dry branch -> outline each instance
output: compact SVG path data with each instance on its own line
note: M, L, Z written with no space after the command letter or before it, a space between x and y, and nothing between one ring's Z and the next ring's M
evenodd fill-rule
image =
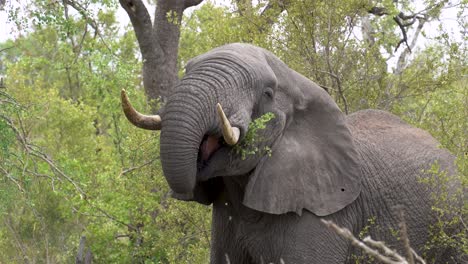
M354 236L348 229L340 227L331 221L324 220L320 220L329 228L347 240L351 241L351 244L363 250L367 254L373 257L383 263L388 264L411 264L411 263L395 251L387 247L383 242L374 240L369 236L366 237L361 241ZM411 248L411 252L419 263L425 264L425 261Z
M417 21L415 20L419 20L422 28L423 23L420 22L428 19L428 15L433 9L439 8L448 2L444 0L429 6L423 10L409 14L406 14L400 11L397 15L393 16L393 19L400 29L402 33L402 37L395 47L395 53L403 42L406 44L407 50L411 53L413 46L408 43L407 29ZM387 8L383 7L373 7L366 11L370 14L381 17L382 16L391 15Z

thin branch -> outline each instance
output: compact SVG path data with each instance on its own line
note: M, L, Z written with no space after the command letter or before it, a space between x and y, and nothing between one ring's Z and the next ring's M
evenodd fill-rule
M27 252L27 246L22 244L20 238L17 234L17 233L14 229L11 223L11 215L10 217L6 217L4 220L4 224L9 228L13 236L18 248L19 248L23 257L23 261L28 264L29 262L30 264L29 258L27 255L26 250Z
M381 251L384 255L389 257L399 263L407 263L407 261L400 255L395 251L387 247L384 242L380 241L377 241L373 240L370 236L366 236L363 240L366 244L375 248Z
M405 62L406 58L413 48L414 48L424 25L427 20L425 19L418 19L419 23L417 27L412 40L410 46L401 53L398 60L397 65L397 69L395 70L395 74L401 74L405 66Z
M321 221L329 228L344 238L350 241L352 245L356 246L362 250L367 254L373 257L379 261L386 264L410 264L415 262L409 262L406 260L394 250L387 247L383 242L374 240L369 236L365 238L361 241L354 236L347 228L343 228L338 226L331 221L329 221L322 219ZM425 264L425 262L414 250L410 248L411 254L418 261L422 264Z
M140 165L132 167L122 170L123 171L119 174L119 178L120 177L135 170L137 170L152 163L156 160L159 159L159 156L151 160L147 161L144 163Z
M190 220L188 221L199 230L204 236L209 246L210 244L211 246L210 240L210 236L205 228L204 223L202 227L199 227L193 220L190 214L189 216L184 210L180 210L180 212L184 215L184 219Z
M195 6L201 3L204 0L185 0L184 3L184 7L186 8L190 7Z
M414 251L415 250L411 248L411 252L416 260L420 262L422 264L426 264L425 260Z
M416 19L420 20L421 19L428 20L428 12L436 8L439 8L448 2L445 0L440 2L439 2L429 6L422 10L411 14L404 14L403 12L399 12L393 19L401 30L403 36L396 46L395 51L396 52L402 43L405 43L410 53L412 48L408 43L407 28L415 23ZM390 15L389 11L384 7L373 7L366 12L378 16Z
M13 48L16 46L10 46L12 47L8 47L1 49L0 48L0 52L2 52Z
M408 260L409 264L415 264L414 259L408 236L407 227L405 220L403 206L398 206L397 210L398 216L400 219L399 225L400 231L400 236L402 240L404 247L406 251L406 256Z
M26 192L25 191L19 182L18 179L14 178L7 170L2 167L0 167L0 171L3 172L3 173L6 177L7 178L15 184L22 193Z
M72 7L81 14L86 21L88 25L89 25L93 28L95 32L99 37L102 42L111 55L115 55L105 40L100 31L98 25L95 20L90 17L87 13L87 8L82 6L81 4L76 2L72 0L64 0L63 2L64 6L68 5Z
M399 27L402 33L403 37L396 46L394 52L396 52L401 44L404 42L406 45L410 53L411 53L411 49L408 43L408 39L406 29L400 17L396 16L392 18L397 24Z
M387 264L408 264L394 261L388 257L386 256L381 255L378 250L373 249L361 241L356 238L348 229L339 227L331 221L329 221L322 219L321 221L329 228L331 229L341 236L351 241L352 245L356 246L363 250L366 253L380 261Z

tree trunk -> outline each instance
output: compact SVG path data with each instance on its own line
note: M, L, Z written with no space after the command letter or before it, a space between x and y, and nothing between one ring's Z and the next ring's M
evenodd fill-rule
M153 112L157 109L157 101L164 101L169 94L169 90L178 82L177 69L177 61L180 32L180 27L184 10L189 7L197 5L204 0L158 0L155 15L154 23L152 24L150 16L142 0L119 0L120 4L125 10L129 16L134 29L139 45L143 60L143 79L145 91Z
M76 264L92 264L92 254L89 248L86 247L86 237L84 236L82 236L80 240L80 242L77 255L76 258Z

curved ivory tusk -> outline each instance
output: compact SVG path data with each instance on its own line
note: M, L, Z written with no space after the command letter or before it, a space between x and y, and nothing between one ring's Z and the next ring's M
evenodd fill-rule
M220 104L218 102L217 107L217 111L221 121L222 125L222 131L223 137L226 143L231 146L237 144L238 140L239 140L240 132L239 128L235 127L231 127L231 125L224 112Z
M158 115L144 115L135 110L130 103L128 98L124 89L122 89L121 94L121 101L123 110L128 120L134 125L140 128L151 130L161 130L161 117Z

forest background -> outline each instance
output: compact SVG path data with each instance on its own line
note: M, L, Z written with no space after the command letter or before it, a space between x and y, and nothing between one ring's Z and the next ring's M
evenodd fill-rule
M162 174L158 151L159 133L140 130L129 124L121 112L119 92L123 87L127 90L135 107L143 112L156 111L160 95L163 101L168 91L158 86L151 92L145 83L142 71L151 56L138 42L138 26L122 24L123 7L133 1L95 0L31 0L19 2L0 0L0 15L8 20L13 38L0 42L0 263L71 263L87 254L97 263L208 263L209 253L211 216L209 207L171 199L167 185ZM457 157L457 164L463 184L468 185L468 132L467 1L427 0L420 1L366 0L333 1L319 0L235 0L231 1L187 0L156 0L145 3L152 18L158 17L157 4L161 15L176 34L177 42L171 53L174 72L173 82L184 73L184 66L189 59L224 44L234 42L248 42L271 50L292 68L316 82L332 96L344 112L351 113L362 109L373 108L390 111L412 124L428 131ZM438 243L451 243L468 250L467 227L455 236L447 236L443 230L466 219L468 204L451 223L441 222L430 229L432 239L426 248ZM448 210L454 211L445 197L434 197L434 210L441 216ZM434 179L420 184L447 184L447 179L434 167ZM166 3L185 3L182 9L163 11ZM163 63L150 68L172 68ZM155 30L161 40L165 33Z

